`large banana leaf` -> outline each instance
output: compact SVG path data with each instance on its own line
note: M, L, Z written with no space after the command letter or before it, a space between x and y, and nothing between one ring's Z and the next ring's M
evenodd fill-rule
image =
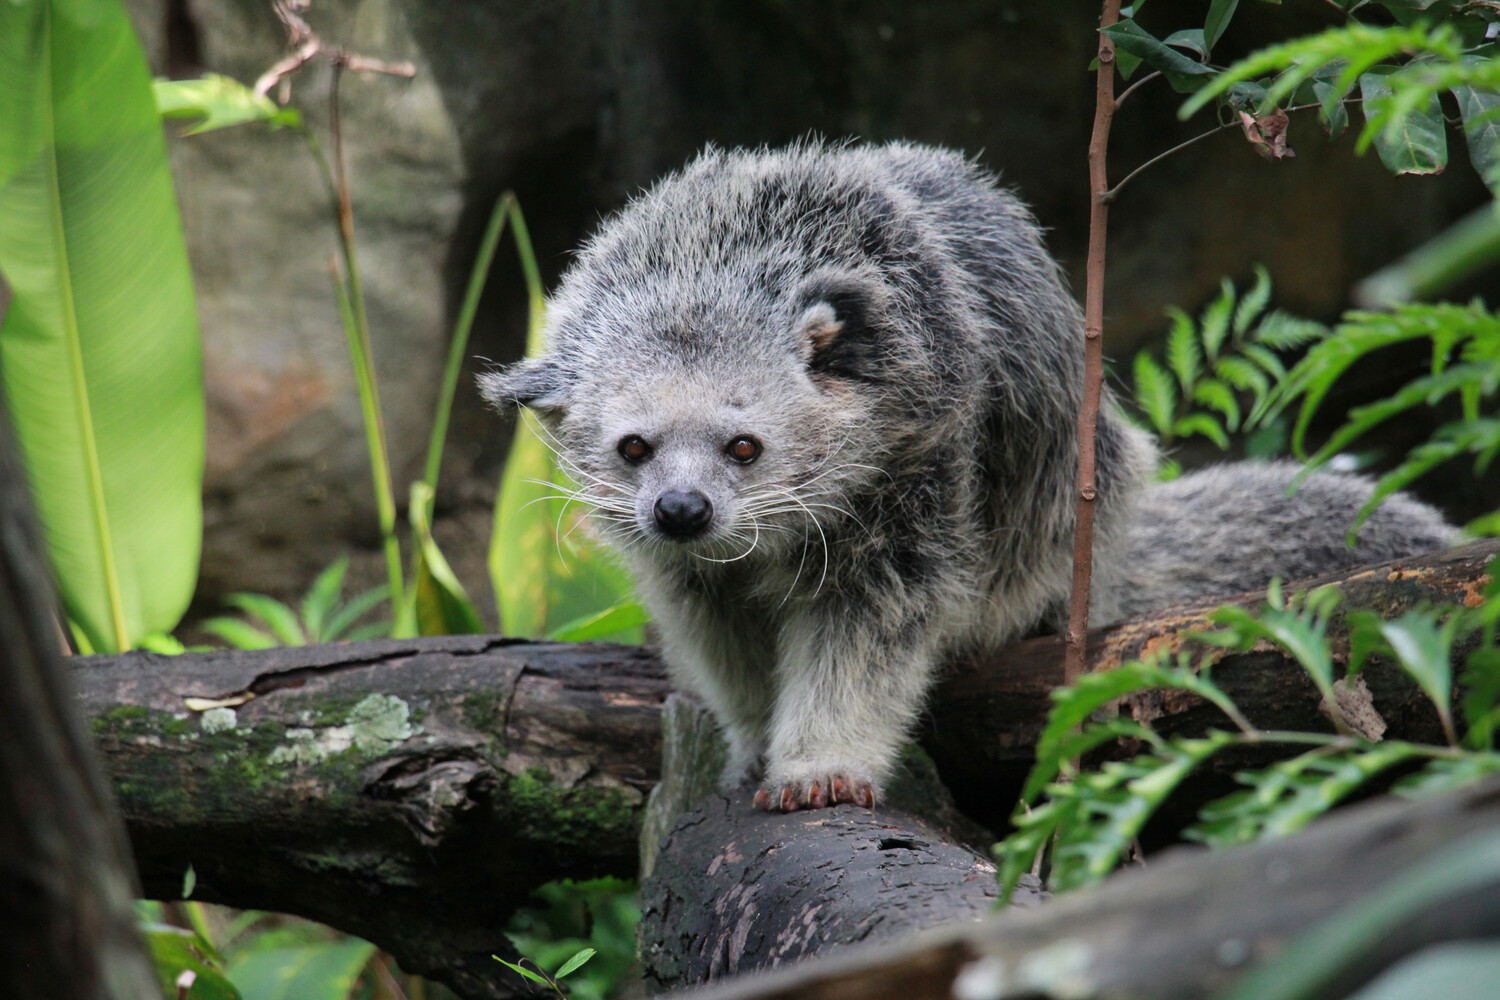
M189 269L148 68L119 0L8 0L0 4L0 270L14 294L0 331L0 378L66 609L97 650L122 650L146 632L171 629L184 611L195 583L201 538L204 413L200 348Z

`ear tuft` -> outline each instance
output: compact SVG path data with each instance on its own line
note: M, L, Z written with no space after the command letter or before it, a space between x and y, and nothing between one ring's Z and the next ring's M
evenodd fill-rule
M543 357L526 360L497 372L482 374L477 379L481 396L495 408L500 409L515 405L524 405L539 410L564 409L569 404L572 379L552 357Z
M797 336L806 361L826 350L843 328L845 322L839 318L833 305L825 301L820 301L808 307L797 322Z
M811 275L799 289L797 300L801 308L795 327L802 358L813 372L857 379L878 378L885 367L885 357L890 351L889 338L882 334L883 288L878 280L857 272L829 271Z

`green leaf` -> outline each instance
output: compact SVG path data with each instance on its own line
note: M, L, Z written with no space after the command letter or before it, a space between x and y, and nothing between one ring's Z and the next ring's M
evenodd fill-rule
M1221 449L1227 450L1231 444L1223 427L1217 419L1208 413L1200 413L1189 414L1177 420L1172 426L1171 435L1174 439L1185 439L1196 434L1206 437Z
M1475 750L1487 750L1493 747L1495 729L1500 723L1500 650L1492 646L1482 646L1467 657L1465 672L1461 679L1463 694L1461 705L1466 725L1463 745Z
M1463 121L1465 138L1471 163L1483 179L1492 187L1500 186L1500 93L1490 89L1480 89L1468 83L1460 83L1452 88Z
M1189 394L1195 381L1202 370L1202 357L1197 336L1190 322L1174 322L1166 347L1166 359L1171 370L1177 376L1178 382L1184 395Z
M1254 332L1253 341L1274 350L1291 350L1322 339L1330 334L1329 328L1318 322L1293 316L1277 310L1265 316Z
M1172 33L1163 39L1163 43L1169 46L1188 49L1195 53L1200 59L1206 59L1208 55L1208 47L1203 29L1181 29Z
M1070 742L1074 733L1090 716L1119 698L1136 691L1158 689L1182 690L1198 696L1220 708L1233 718L1238 714L1226 694L1192 666L1184 653L1175 665L1149 660L1129 661L1111 670L1082 675L1072 686L1055 690L1052 695L1054 704L1037 745L1037 762L1027 779L1021 798L1022 804L1034 801L1046 783L1053 779L1071 755L1082 751ZM1013 819L1019 822L1023 810L1019 809Z
M1500 421L1488 419L1470 422L1455 422L1439 429L1432 439L1412 449L1400 465L1380 477L1372 493L1357 513L1347 538L1352 545L1359 530L1381 503L1436 467L1463 453L1482 452L1479 464L1484 464L1486 455L1492 455L1495 449L1500 447Z
M1478 781L1495 774L1500 774L1500 754L1485 753L1468 755L1454 759L1436 759L1431 761L1420 770L1400 780L1392 786L1391 791L1396 794L1413 798L1437 795L1471 786Z
M1196 639L1212 644L1246 652L1261 640L1273 643L1295 658L1330 704L1338 704L1333 689L1333 662L1326 638L1327 618L1339 601L1337 591L1326 589L1305 596L1300 606L1295 602L1284 607L1266 606L1258 611L1232 606L1220 607L1209 616L1212 622L1224 627L1222 631L1193 634Z
M1310 460L1311 467L1323 463L1370 430L1397 415L1410 410L1430 407L1439 401L1478 383L1487 393L1494 391L1493 381L1500 377L1500 367L1481 364L1461 364L1453 366L1438 374L1421 377L1409 382L1389 398L1350 410L1345 424L1338 428L1325 444ZM1446 425L1442 430L1452 437L1452 449L1439 461L1458 453L1469 439L1482 439L1487 425L1472 424ZM1425 464L1427 459L1414 452L1408 462ZM1442 440L1431 442L1434 447L1447 451Z
M1372 612L1352 612L1348 617L1351 634L1350 672L1357 671L1372 652L1381 651L1390 655L1396 663L1418 686L1434 705L1447 733L1452 737L1453 731L1451 717L1452 685L1451 650L1455 622L1440 628L1432 611L1418 609L1408 611L1391 621L1382 621ZM1378 645L1370 641L1378 636Z
M347 1000L357 979L375 951L374 945L357 939L347 938L336 942L320 942L296 946L268 948L240 954L230 961L229 976L240 990L244 1000Z
M1205 307L1200 318L1201 337L1206 351L1210 358L1217 358L1229 332L1230 320L1235 301L1235 291L1232 283L1226 278L1221 281L1220 294Z
M147 633L137 638L137 647L146 650L164 655L180 655L188 650L183 643L170 634L162 633Z
M178 623L194 590L201 537L204 407L199 335L187 257L147 66L122 5L94 0L32 2L0 4L0 269L14 294L0 329L0 379L65 609L100 652L121 651L146 632L168 632Z
M308 641L292 608L280 601L263 594L243 593L232 593L223 598L224 603L241 611L264 624L282 645L291 646L305 645Z
M596 954L596 950L592 948L585 948L575 954L554 973L554 978L560 980L575 971L587 962Z
M1238 0L1211 0L1205 22L1203 31L1206 48L1210 50L1219 40L1234 14L1238 4Z
M1237 774L1236 779L1252 789L1216 800L1201 811L1199 821L1183 832L1184 837L1220 848L1252 840L1284 836L1299 831L1380 774L1426 754L1425 749L1394 741L1336 754L1322 746L1259 771Z
M319 642L334 642L344 638L352 625L367 613L389 597L389 589L384 585L363 592L336 609L327 620L319 638ZM365 626L373 632L369 637L389 633L389 624L382 622ZM350 633L347 638L355 638L354 634Z
M1362 148L1372 140L1382 162L1390 172L1398 174L1434 174L1442 172L1448 162L1444 119L1437 95L1432 93L1424 104L1399 117L1392 113L1388 120L1379 113L1382 103L1389 104L1393 96L1389 75L1378 70L1362 75L1359 80L1366 126L1358 148Z
M1176 396L1170 375L1144 350L1136 354L1134 364L1134 393L1136 402L1146 414L1154 430L1163 435L1169 435L1176 405Z
M140 929L150 951L165 997L177 997L177 981L184 971L194 973L194 981L185 996L190 1000L242 1000L241 994L215 961L208 957L210 950L193 931L158 923L145 923Z
M1258 460L1267 460L1283 455L1287 445L1287 427L1283 420L1275 420L1263 424L1255 428L1244 440L1245 453L1247 458Z
M1236 739L1228 733L1212 731L1203 739L1174 738L1155 754L1139 757L1129 762L1107 762L1097 774L1081 774L1071 784L1050 786L1049 793L1076 798L1082 803L1081 813L1089 817L1089 823L1073 823L1059 828L1052 854L1051 886L1057 893L1096 882L1113 871L1158 808L1197 766Z
M627 601L569 622L551 632L547 637L552 640L576 642L601 640L642 626L649 621L649 615L643 607L634 601Z
M1431 29L1425 25L1378 27L1352 21L1345 25L1264 48L1216 75L1188 99L1178 111L1179 119L1185 119L1241 82L1259 79L1270 73L1278 73L1256 106L1263 112L1282 105L1303 83L1316 77L1327 79L1326 67L1341 60L1338 74L1332 78L1330 99L1341 101L1364 73L1377 64L1403 53L1426 52L1455 61L1461 54L1459 39L1447 25Z
M202 78L187 80L156 79L153 83L154 98L160 115L164 118L189 118L201 119L183 134L190 135L251 122L267 122L274 127L301 125L301 115L296 109L279 107L268 98L233 79L215 73L206 73Z
M491 956L497 961L509 968L528 980L546 986L551 987L552 983L542 976L537 973L527 969L523 966L519 964L510 962L498 956Z
M201 621L198 626L201 631L217 636L234 648L249 650L275 648L280 645L276 638L240 619L225 617L217 617Z
M1288 375L1268 413L1273 415L1299 397L1303 399L1292 433L1292 446L1301 455L1306 430L1328 392L1349 367L1378 350L1413 340L1427 338L1450 345L1460 338L1494 336L1500 331L1500 322L1482 311L1449 304L1427 305L1407 304L1390 313L1349 312L1331 336L1315 344ZM1434 354L1442 351L1435 345Z
M1187 56L1156 38L1132 20L1123 20L1101 31L1113 40L1117 48L1140 58L1159 71L1172 87L1179 92L1188 93L1203 85L1214 73L1213 69L1204 63Z
M1270 391L1270 380L1260 369L1242 358L1230 356L1220 359L1214 369L1215 375L1239 390L1252 392L1258 400L1265 398Z
M470 599L434 540L427 515L432 503L432 492L425 482L418 481L411 485L409 512L412 527L416 568L414 591L416 618L419 635L477 634L486 631Z
M1234 311L1232 327L1236 337L1243 336L1265 309L1269 301L1271 290L1271 282L1269 273L1263 265L1257 264L1253 268L1255 279L1251 289L1243 294ZM1258 335L1256 339L1264 343L1264 337Z
M301 611L302 627L310 643L325 642L324 627L328 617L337 606L342 590L342 584L348 565L348 556L340 556L320 574L301 600Z
M1237 430L1240 422L1240 408L1234 394L1226 384L1216 379L1207 378L1201 380L1194 386L1193 393L1194 401L1213 409L1222 415L1229 430Z
M1325 81L1314 81L1312 84L1313 96L1319 104L1319 121L1330 139L1337 139L1346 131L1349 122L1348 113L1343 102L1343 93L1336 89L1333 84Z

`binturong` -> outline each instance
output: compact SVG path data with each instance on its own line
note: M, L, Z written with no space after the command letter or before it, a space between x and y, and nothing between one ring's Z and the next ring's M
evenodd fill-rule
M1083 384L1082 318L1027 208L971 162L953 151L900 143L872 147L803 142L781 150L707 151L610 218L577 256L548 307L546 354L480 378L489 402L534 409L602 537L624 559L658 628L674 682L707 701L731 744L725 787L758 781L757 804L782 810L876 801L942 664L1065 622L1071 577L1076 461L1075 423ZM1442 547L1454 533L1433 510L1401 496L1381 507L1351 551L1342 538L1371 486L1359 478L1317 474L1295 498L1284 496L1294 466L1235 464L1148 489L1157 451L1149 436L1126 420L1106 388L1097 431L1097 502L1091 606L1095 625L1171 602L1262 587L1275 575L1301 575Z

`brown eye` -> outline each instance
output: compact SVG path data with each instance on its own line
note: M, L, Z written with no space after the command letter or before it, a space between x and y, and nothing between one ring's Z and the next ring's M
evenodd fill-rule
M749 436L741 436L732 440L726 447L726 454L735 461L745 465L754 461L762 451L762 447L758 440Z
M636 435L630 435L621 439L617 446L618 453L628 462L635 464L639 464L649 457L653 449L645 440Z

